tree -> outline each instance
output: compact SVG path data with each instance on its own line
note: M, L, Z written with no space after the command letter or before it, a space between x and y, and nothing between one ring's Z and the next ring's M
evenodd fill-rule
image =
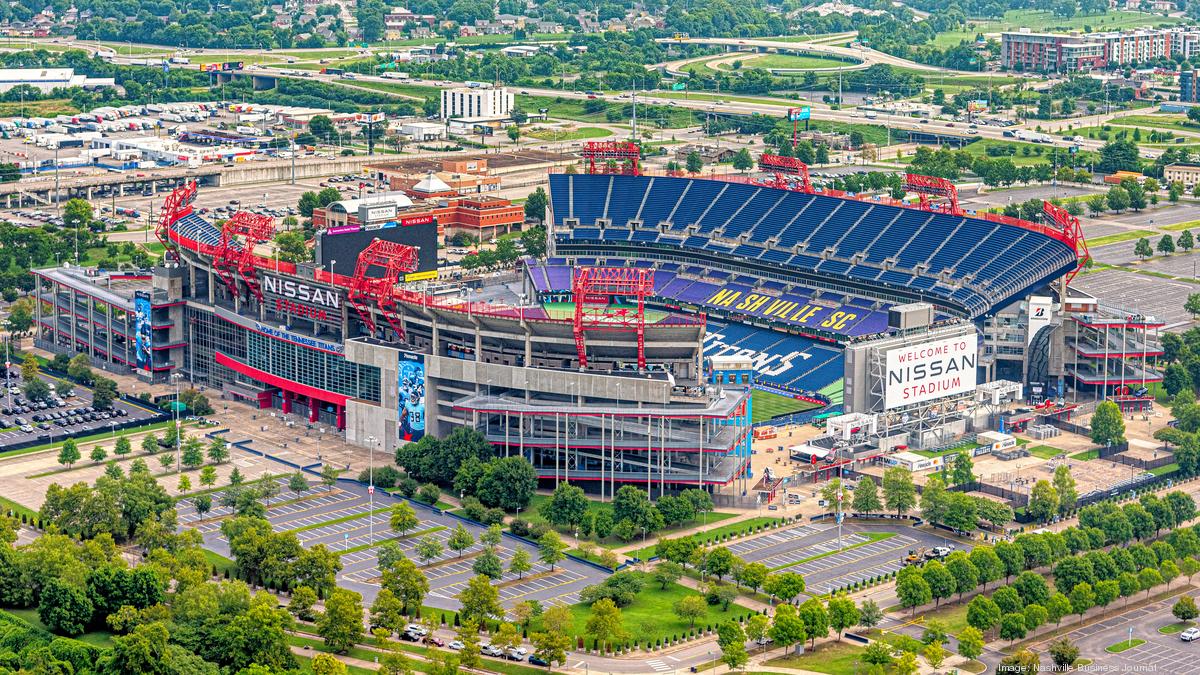
M471 621L479 625L484 624L489 619L503 615L503 610L500 605L498 591L491 583L490 579L485 576L475 576L470 579L465 587L455 596L461 603L460 615L464 621Z
M951 475L951 483L956 486L961 485L967 485L974 482L973 468L973 464L968 453L964 451L956 454Z
M1086 582L1080 582L1074 586L1068 595L1071 605L1073 613L1080 615L1081 619L1084 613L1095 605L1095 595L1091 585Z
M703 160L697 151L692 151L686 156L685 167L688 173L693 174L700 173L703 167Z
M1058 499L1058 513L1064 516L1074 508L1077 497L1076 483L1067 464L1060 464L1055 468L1053 480L1053 487Z
M403 611L403 605L388 588L383 588L378 593L375 600L370 609L370 625L384 627L388 634L401 630L406 621Z
M939 476L929 476L920 498L922 516L928 521L945 524L948 502L944 483Z
M681 598L673 604L673 611L678 618L689 621L690 627L694 628L696 620L707 614L707 605L703 597L702 595L688 595Z
M310 667L314 675L347 675L349 671L346 665L335 657L329 654L322 653L318 653L311 658Z
M1175 252L1175 243L1170 235L1164 234L1160 239L1156 246L1156 250L1160 253L1167 254L1171 254Z
M530 634L530 640L534 648L534 654L546 662L548 671L554 664L566 665L567 653L572 647L572 641L570 637L554 630Z
M89 456L92 461L96 463L102 462L107 458L107 453L103 447L99 445L95 445L92 449Z
M1048 651L1057 669L1064 672L1070 669L1079 658L1080 650L1072 643L1070 639L1064 636L1050 644Z
M623 626L622 613L611 598L601 598L592 605L590 613L585 625L585 632L593 637L606 649L610 642L626 639L627 634ZM706 611L703 599L698 596L687 596L675 604L675 613L679 614L679 603L683 602L689 598L693 598L700 603L702 611Z
M768 633L773 642L786 650L789 646L806 641L806 636L804 623L800 618L795 607L789 604L785 604L777 607L772 623Z
M118 397L116 382L108 378L98 377L93 385L92 394L92 406L97 410L111 410L113 401Z
M321 140L327 140L331 138L336 131L334 124L328 116L324 115L315 115L309 122L309 132Z
M916 492L912 479L911 472L901 467L894 467L886 470L883 476L883 488L885 505L889 510L893 510L901 516L916 505Z
M893 664L894 660L891 647L881 640L871 642L862 653L862 658L864 662L873 666L880 671Z
M58 456L58 463L71 468L73 464L81 459L81 454L74 439L67 439L61 447Z
M855 487L851 506L854 512L858 513L869 514L881 510L882 506L878 493L878 488L874 480L869 477L864 477L858 481Z
M682 577L684 571L681 565L671 561L663 561L654 569L653 576L654 581L661 585L661 589L665 591L670 584L675 583L678 579Z
M1011 655L1005 657L1000 661L999 672L1012 673L1020 675L1036 675L1040 670L1040 660L1036 653L1027 649L1023 649Z
M493 459L489 462L477 488L476 496L487 506L499 507L509 511L527 507L536 489L537 481L537 473L530 463L522 456Z
M90 360L87 354L80 353L71 358L67 367L67 374L70 379L74 381L85 385L89 385L94 381L94 377Z
M508 138L515 144L518 142L521 134L519 127L514 124L509 126L506 131Z
M1134 254L1140 258L1144 259L1153 255L1153 250L1148 238L1139 238L1135 244Z
M447 547L456 552L459 558L464 551L474 545L475 539L462 523L458 523L455 527L447 541Z
M840 641L844 630L859 624L860 618L859 611L853 600L842 593L828 600L828 611L829 625L837 634L838 641Z
M542 187L538 187L535 191L528 196L524 206L524 212L527 219L535 220L540 223L545 222L547 203L548 205L548 195ZM526 242L526 251L529 252L529 246ZM543 252L545 248L545 244L543 240L542 246Z
M230 456L228 445L223 439L218 438L214 438L210 443L206 453L209 460L215 464L221 464L227 462ZM303 489L307 489L307 481L305 481L305 488L295 492L300 493Z
M341 588L334 588L325 604L325 610L317 620L317 634L324 638L325 645L337 653L344 653L363 638L363 612L361 604L361 594Z
M78 198L71 198L63 206L62 210L63 226L70 229L87 228L93 220L93 210L91 205L88 201Z
M940 600L951 597L955 591L955 583L954 578L941 562L933 560L924 564L921 569L921 575L928 586L935 602L935 606L940 605Z
M1190 251L1195 245L1194 238L1190 230L1184 230L1179 236L1176 243L1177 247L1185 251Z
M555 489L548 502L539 510L548 522L558 526L576 526L581 522L589 507L589 502L581 488L564 482Z
M493 580L497 580L501 578L503 571L502 564L493 546L486 546L481 554L477 556L473 562L472 570L475 574L485 576Z
M972 626L968 626L959 632L959 655L966 658L978 658L983 652L983 633L980 633L978 628Z
M963 594L974 589L979 584L979 573L967 554L961 551L956 551L946 558L945 567L948 573L953 577L955 590L960 600Z
M722 652L722 662L732 670L739 668L748 662L748 655L745 649L746 635L741 625L735 621L728 621L718 626L718 645Z
M48 629L56 633L71 636L82 634L93 616L93 606L84 590L58 578L50 578L43 583L38 611L38 616Z
M193 469L203 465L204 459L201 441L197 438L189 438L183 445L181 455L181 461L184 466Z
M1117 405L1113 401L1108 400L1100 402L1091 419L1091 440L1098 445L1113 445L1122 443L1126 440L1124 436L1125 428L1123 418Z
M732 162L734 169L742 172L753 167L754 163L749 151L745 148L741 148L734 156Z
M944 662L946 655L946 649L939 643L933 643L928 645L922 650L922 654L933 669L939 669Z
M204 494L193 498L193 505L198 515L203 519L206 513L210 511L212 507L212 499L211 495Z
M1191 314L1195 318L1200 312L1200 294L1189 294L1184 306L1185 311Z
M1002 613L994 600L983 595L978 595L969 602L967 608L967 624L984 634L999 623Z
M1027 507L1027 513L1039 522L1045 523L1049 521L1058 509L1059 500L1057 494L1049 481L1039 479L1032 489L1029 503Z
M883 619L883 611L874 600L868 598L862 601L858 609L859 613L859 625L869 629L879 624Z
M1105 200L1108 208L1114 211L1122 212L1130 207L1131 203L1130 193L1122 187L1114 186L1106 193Z
M555 568L556 564L565 558L566 545L556 533L552 531L547 531L539 541L539 560L545 564L550 565L552 572Z
M1011 642L1025 637L1027 631L1023 614L1014 612L1003 615L1001 619L1000 628L1000 637Z
M6 327L13 333L23 333L27 331L32 327L34 319L34 306L31 298L21 298L11 304L9 308L9 314L5 321ZM65 389L70 390L70 383L65 381L60 380L59 384L64 386Z
M1198 610L1195 600L1189 595L1183 594L1172 607L1172 614L1181 621L1190 621L1200 615L1200 610Z
M509 564L509 572L517 573L519 579L523 579L523 574L532 570L532 566L529 552L523 548L519 548L514 552Z
M914 609L930 601L933 597L931 588L918 569L914 567L908 567L901 570L897 578L896 591L901 607Z
M1005 571L1005 566L991 546L976 546L969 555L970 560L977 572L979 582L986 588L987 583L999 579Z
M319 598L316 593L312 588L305 586L299 586L293 592L287 608L292 615L301 620L307 621L311 621L316 618L316 614L313 609Z
M768 575L763 585L765 591L770 595L779 599L784 602L789 602L806 590L805 582L802 575L792 572L785 572L781 573Z
M391 591L396 598L402 603L404 614L415 615L420 611L424 597L429 593L429 582L419 568L410 559L402 558L393 563L390 568L383 572L381 585Z
M419 519L411 505L403 501L395 504L392 508L389 523L391 528L401 536L401 538L405 537L407 532L417 527L420 523Z

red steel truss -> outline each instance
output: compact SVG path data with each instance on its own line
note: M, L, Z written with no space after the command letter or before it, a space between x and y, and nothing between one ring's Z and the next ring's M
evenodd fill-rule
M404 341L405 334L395 309L397 302L396 285L401 274L414 271L418 268L418 250L414 247L375 238L358 256L355 272L349 283L348 300L374 336L377 325L366 307L365 301L374 302L397 335L398 340ZM382 276L367 276L373 268L382 268Z
M799 159L770 154L761 154L759 161L759 168L765 172L771 172L775 174L772 187L803 192L811 194L814 190L810 178L808 166ZM798 187L794 187L796 182L800 182ZM787 180L790 176L794 180Z
M168 236L170 225L179 219L191 214L191 205L196 196L198 188L195 181L187 181L167 195L163 203L155 230L156 237L159 241L170 254L178 258L178 247Z
M640 148L636 143L615 141L594 141L585 143L582 153L589 174L598 174L613 173L636 176L640 174ZM608 165L608 161L616 161L616 167L611 169Z
M1065 280L1069 284L1090 259L1090 253L1079 220L1064 209L1045 200L1043 204L1044 213L1050 221L1060 229L1063 235L1061 239L1073 248L1076 254L1078 262L1077 267L1066 275Z
M941 178L910 173L906 173L904 189L909 192L917 193L920 199L921 208L930 211L936 210L958 216L964 215L959 205L956 188L951 181ZM949 200L947 205L936 205L932 203L931 197L941 197Z
M572 290L575 307L574 320L574 334L581 368L587 366L585 330L624 332L636 332L638 369L644 369L646 364L644 345L645 318L644 313L645 298L653 292L653 275L651 270L643 268L617 267L586 267L576 269L573 277ZM609 309L610 302L616 298L636 301L636 309Z
M274 232L274 224L271 216L239 211L229 218L222 228L220 241L214 253L213 264L214 270L234 295L239 294L234 273L242 278L250 292L259 302L263 301L260 284L257 279L254 249L257 245L270 240Z

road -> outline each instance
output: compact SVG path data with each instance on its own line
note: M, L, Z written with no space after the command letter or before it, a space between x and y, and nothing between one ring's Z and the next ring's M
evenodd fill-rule
M818 42L794 42L755 38L699 38L693 37L686 40L690 44L696 44L732 47L739 49L761 49L772 50L782 53L803 53L827 55L862 62L868 65L883 64L915 70L970 75L980 75L978 71L961 71L919 63L865 47L848 47ZM659 38L659 43L674 43L681 42L672 38Z

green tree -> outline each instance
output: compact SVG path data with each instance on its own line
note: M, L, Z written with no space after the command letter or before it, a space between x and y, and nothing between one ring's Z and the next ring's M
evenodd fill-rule
M969 602L967 608L967 624L984 634L999 623L1002 613L994 600L983 595L978 595Z
M576 526L581 523L590 506L582 488L563 482L555 489L547 503L539 509L543 516L551 523L558 526Z
M732 162L734 169L743 172L753 167L754 163L748 149L742 147L734 156Z
M213 438L207 450L207 456L209 460L215 464L221 464L227 462L230 455L228 445L223 439L217 438Z
M556 564L564 559L567 546L556 533L552 531L548 531L543 535L539 541L539 560L545 564L550 565L552 572L555 568Z
M921 575L929 588L936 605L940 605L940 600L951 597L955 590L955 584L954 577L948 572L943 564L933 559L921 567Z
M63 206L62 210L63 226L68 229L87 228L91 223L94 217L92 206L88 201L78 198L71 198Z
M1077 492L1076 483L1070 472L1068 464L1060 464L1055 468L1053 480L1053 487L1058 499L1058 513L1064 516L1074 508L1077 498Z
M883 477L884 503L889 510L893 510L901 516L916 505L916 492L912 479L911 472L901 467L895 467L885 470Z
M1000 629L1000 637L1011 642L1024 638L1027 632L1024 615L1020 613L1010 613L1005 615L1001 618Z
M403 538L407 532L417 527L420 523L419 519L411 505L402 501L397 503L392 507L389 522L390 527Z
M707 605L702 596L695 594L685 596L674 603L673 610L676 616L685 621L689 621L690 627L694 628L696 620L707 614Z
M1027 513L1039 522L1045 523L1049 521L1057 511L1059 502L1058 496L1050 482L1045 480L1038 480L1031 490L1029 503L1027 507ZM1093 425L1096 423L1093 417Z
M547 663L547 671L555 664L565 665L567 661L567 654L572 646L572 641L569 636L554 630L530 634L530 640L534 648L534 654Z
M984 641L982 633L977 629L971 626L968 626L958 633L958 653L962 656L969 659L977 659L982 653L984 645Z
M51 578L43 582L38 610L38 617L48 629L55 633L71 636L82 634L93 616L93 606L86 591L61 579Z
M1097 407L1091 419L1091 440L1098 445L1113 445L1122 443L1126 440L1124 436L1125 428L1123 418L1117 404L1111 401L1102 401Z
M461 523L457 523L447 541L447 547L456 552L459 558L464 551L474 545L475 539L467 529Z
M1171 254L1175 252L1175 243L1170 235L1164 234L1160 239L1156 246L1156 250L1160 253L1167 254Z
M883 505L879 498L877 484L869 477L864 477L857 482L854 490L852 502L852 510L857 513L869 514L880 511Z
M957 486L970 484L974 482L973 467L973 463L968 453L964 451L957 454L954 460L953 468L951 472L951 483Z
M928 583L918 569L914 567L908 567L901 570L897 578L896 591L901 607L914 609L928 602L933 599L932 591Z
M524 212L527 219L535 220L540 223L545 222L546 214L546 210L548 203L548 195L542 187L539 187L527 197L524 207ZM533 255L529 250L529 245L526 241L526 251ZM544 240L541 247L544 252L545 248Z
M89 456L92 461L96 463L102 463L107 457L107 452L102 446L97 445L92 448Z
M685 167L688 173L694 175L700 173L703 167L703 160L697 151L691 151L686 158Z
M532 570L531 556L528 551L523 548L518 548L513 554L509 564L509 572L517 573L519 579L523 579L523 574Z
M73 464L81 459L81 454L74 439L67 439L61 447L58 456L58 463L71 468Z
M1200 315L1200 294L1189 294L1184 306L1185 311L1191 314L1195 319L1197 315Z
M1143 259L1153 256L1153 251L1150 243L1147 238L1139 238L1135 244L1134 254ZM1116 190L1120 188L1112 188Z
M189 438L183 445L182 449L181 460L182 464L190 469L196 468L202 465L204 461L203 446L200 440L196 438Z
M1095 595L1091 585L1086 582L1082 582L1075 585L1068 595L1072 608L1072 612L1081 616L1095 605Z
M388 633L399 631L403 628L406 622L403 603L397 599L392 591L386 588L382 588L377 595L375 600L370 609L370 622L372 626L380 626L386 629Z
M946 558L945 567L948 573L954 578L954 588L958 595L960 600L963 594L975 589L979 582L979 572L966 553L962 551L956 551Z
M830 627L836 632L838 641L840 641L844 630L859 624L860 618L860 613L853 600L842 593L829 600L827 607Z
M337 653L345 653L355 644L362 640L364 632L363 623L363 612L361 604L361 594L341 588L334 588L325 604L325 610L317 620L317 634L324 638L325 645Z
M1065 636L1049 644L1048 652L1058 670L1065 672L1071 669L1071 668L1079 658L1080 650L1071 642L1069 638Z
M424 598L429 593L429 582L420 569L409 559L401 557L390 564L382 573L382 587L390 590L393 594L403 605L403 610L406 614L413 615L419 612ZM385 569L381 563L380 568Z
M482 624L492 618L502 616L504 612L499 603L499 597L497 589L491 584L491 580L485 576L476 576L469 580L466 586L455 596L461 604L460 615L464 620L469 620L478 624Z
M611 598L601 598L592 605L590 613L585 623L585 632L595 638L605 649L611 642L627 639L627 634L624 628L621 610L616 605ZM689 597L695 597L703 606L703 600L698 596L686 596L681 602ZM676 603L676 613L678 614L678 603Z
M422 563L427 563L442 555L443 551L443 546L440 539L432 534L427 534L418 541L416 547L417 554Z
M735 621L728 621L718 626L718 645L722 652L722 661L729 669L734 670L743 666L748 662L748 655L745 649L746 635L741 625Z
M287 608L290 613L297 618L304 621L314 621L317 615L313 609L319 598L316 593L312 588L305 586L299 586L293 592Z
M1172 614L1181 621L1190 621L1200 615L1200 610L1198 610L1195 600L1189 595L1183 594L1172 607Z
M1176 243L1177 247L1185 251L1189 251L1196 245L1192 233L1188 230L1184 230L1179 236Z
M498 580L503 575L503 566L493 546L486 546L481 554L476 557L472 565L472 571L477 575L485 576L493 580Z
M804 623L800 618L795 607L789 604L784 604L777 607L768 634L774 643L785 649L795 644L801 643L806 640L806 636Z

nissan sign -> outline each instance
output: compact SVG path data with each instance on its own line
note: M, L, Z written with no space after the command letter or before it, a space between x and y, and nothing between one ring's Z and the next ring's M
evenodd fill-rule
M275 312L279 314L286 314L312 320L326 322L340 316L343 295L338 291L314 286L292 279L262 275L263 290L273 298Z
M884 404L886 409L891 409L973 391L977 385L978 338L976 334L962 336L892 349L886 353L886 374Z

